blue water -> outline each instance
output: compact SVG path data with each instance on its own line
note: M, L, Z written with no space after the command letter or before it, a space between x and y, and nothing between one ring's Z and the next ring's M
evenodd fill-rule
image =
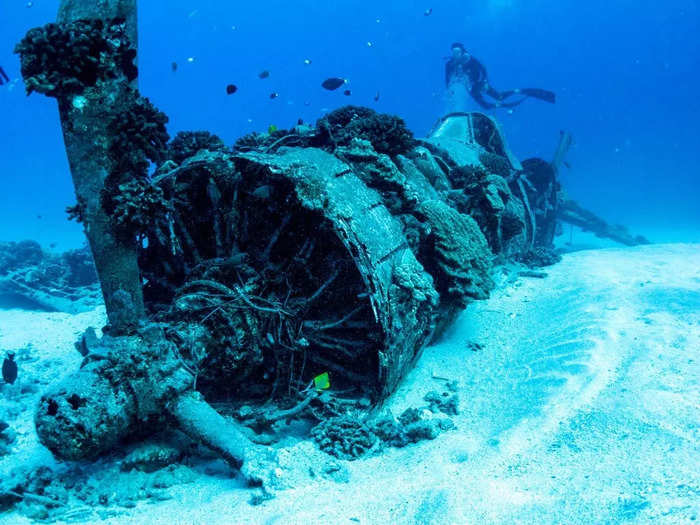
M555 106L530 100L511 114L495 112L517 157L552 156L560 128L570 130L577 140L561 178L570 195L614 223L623 223L656 241L700 241L699 136L700 106L697 93L700 82L699 9L696 0L640 1L446 0L431 2L405 0L322 2L315 0L249 2L174 0L140 2L140 85L142 92L171 117L170 131L207 128L231 143L240 135L255 130L264 131L271 125L290 128L299 118L313 122L326 111L351 102L402 116L418 136L425 135L444 108L444 60L453 41L459 40L485 64L496 88L539 87L554 90L559 96ZM20 80L15 86L0 86L2 189L0 193L0 240L31 238L62 248L82 243L80 227L65 220L64 207L75 203L54 100L37 95L26 98ZM54 20L58 2L54 0L3 0L0 6L0 63L14 80L19 77L19 62L11 50L27 29ZM319 83L328 76L348 77L352 96L322 91ZM240 88L234 96L225 96L225 86L232 82ZM264 69L272 73L265 81L256 76ZM171 62L178 62L178 72L171 72ZM377 90L381 100L372 101Z

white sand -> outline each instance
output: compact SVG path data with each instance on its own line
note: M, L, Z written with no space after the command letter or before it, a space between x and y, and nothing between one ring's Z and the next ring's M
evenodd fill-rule
M347 464L351 474L350 483L311 481L279 493L275 499L255 508L246 503L250 494L236 480L202 475L197 483L170 489L175 499L157 504L144 504L107 523L178 524L278 523L453 524L478 523L687 523L700 512L700 246L678 244L578 252L566 256L561 264L548 269L547 279L521 279L498 290L490 300L472 304L440 343L427 349L418 365L388 404L395 414L410 405L422 405L422 395L443 385L432 374L460 381L461 414L454 418L458 430L443 433L438 439ZM75 317L13 312L0 314L0 348L24 345L30 337L43 359L66 363L56 376L76 366L79 356L71 347L75 332L99 319L100 312ZM308 442L285 451L303 464L319 456ZM474 352L467 348L466 341L480 342L484 349ZM17 515L0 518L0 523L22 523ZM45 460L47 454L30 447L30 453ZM291 470L281 473L293 479Z
M1 417L13 416L12 429L17 433L17 439L13 446L13 454L0 460L0 476L4 476L13 466L27 462L53 465L54 461L48 451L39 444L33 425L34 403L27 403L27 398L37 400L41 393L51 382L59 380L79 367L82 357L73 345L88 326L100 328L106 323L105 308L101 307L93 311L75 315L60 313L49 313L18 310L0 310L0 355L4 357L6 351L13 351L18 365L18 377L13 385L0 385ZM25 394L35 390L31 397Z

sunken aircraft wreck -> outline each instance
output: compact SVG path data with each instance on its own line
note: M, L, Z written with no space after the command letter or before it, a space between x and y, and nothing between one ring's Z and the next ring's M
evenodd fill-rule
M511 259L538 267L556 262L552 242L562 220L629 244L646 242L618 227L612 227L566 198L557 177L571 138L563 133L553 161L514 158L496 121L481 113L450 114L440 120L427 138L416 140L400 118L353 105L337 109L310 126L244 136L231 148L209 132L180 133L171 140L166 130L167 118L136 90L136 0L62 1L57 23L31 30L17 47L27 90L57 98L77 202L69 211L85 228L109 320L100 337L89 329L76 345L84 356L82 367L43 394L34 419L41 442L62 460L95 459L124 441L171 425L217 453L255 483L265 483L267 470L274 461L273 449L250 439L246 426L261 429L283 419L339 416L348 399L362 400L368 413L390 395L430 342L472 301L486 298L493 287L493 267ZM223 415L222 403L253 406L252 412Z

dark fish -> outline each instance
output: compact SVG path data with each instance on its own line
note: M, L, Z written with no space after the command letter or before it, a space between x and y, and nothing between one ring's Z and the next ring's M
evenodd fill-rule
M323 81L321 85L324 89L332 91L337 89L346 83L345 79L334 77L327 79Z
M347 89L342 93L346 96L351 96L352 93L350 89Z
M374 101L376 102L379 101L380 97L380 93L381 92L377 91L374 97Z
M266 70L264 70L258 74L258 77L261 79L265 79L269 77L270 76L270 72Z
M571 166L568 161L563 161L564 166L568 168L569 169L571 169Z
M275 99L280 96L279 95L277 92L274 92L269 95L270 100L271 99Z
M172 72L176 72L178 68L178 64L176 62L172 62L171 64L171 68Z
M6 383L13 384L17 378L18 372L18 368L16 363L14 360L14 353L8 353L3 363L2 368L2 375L3 379Z
M304 122L302 118L299 118L297 122L297 126L298 125L300 126L304 124Z
M99 340L95 331L93 327L88 327L79 340L74 345L81 355L85 357L95 350L99 347Z
M238 89L237 86L233 84L230 84L226 86L226 93L229 95L235 94Z
M433 10L432 8L428 8L424 13L424 16L429 16L431 15Z
M1 85L10 81L9 77L8 76L5 72L4 70L0 65L0 85Z

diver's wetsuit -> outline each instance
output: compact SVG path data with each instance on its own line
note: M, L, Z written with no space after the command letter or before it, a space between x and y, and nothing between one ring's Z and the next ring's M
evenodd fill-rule
M526 88L517 90L498 91L489 84L487 70L478 60L471 56L463 56L459 58L451 58L446 65L446 84L457 81L466 83L470 95L482 108L489 109L500 107L514 107L523 102L529 95L553 103L555 99L554 93L543 90ZM511 102L504 101L515 94L523 95L521 99ZM498 102L493 103L485 100L484 93Z
M11 80L9 78L2 67L0 65L0 85L5 84L3 83L7 83Z

